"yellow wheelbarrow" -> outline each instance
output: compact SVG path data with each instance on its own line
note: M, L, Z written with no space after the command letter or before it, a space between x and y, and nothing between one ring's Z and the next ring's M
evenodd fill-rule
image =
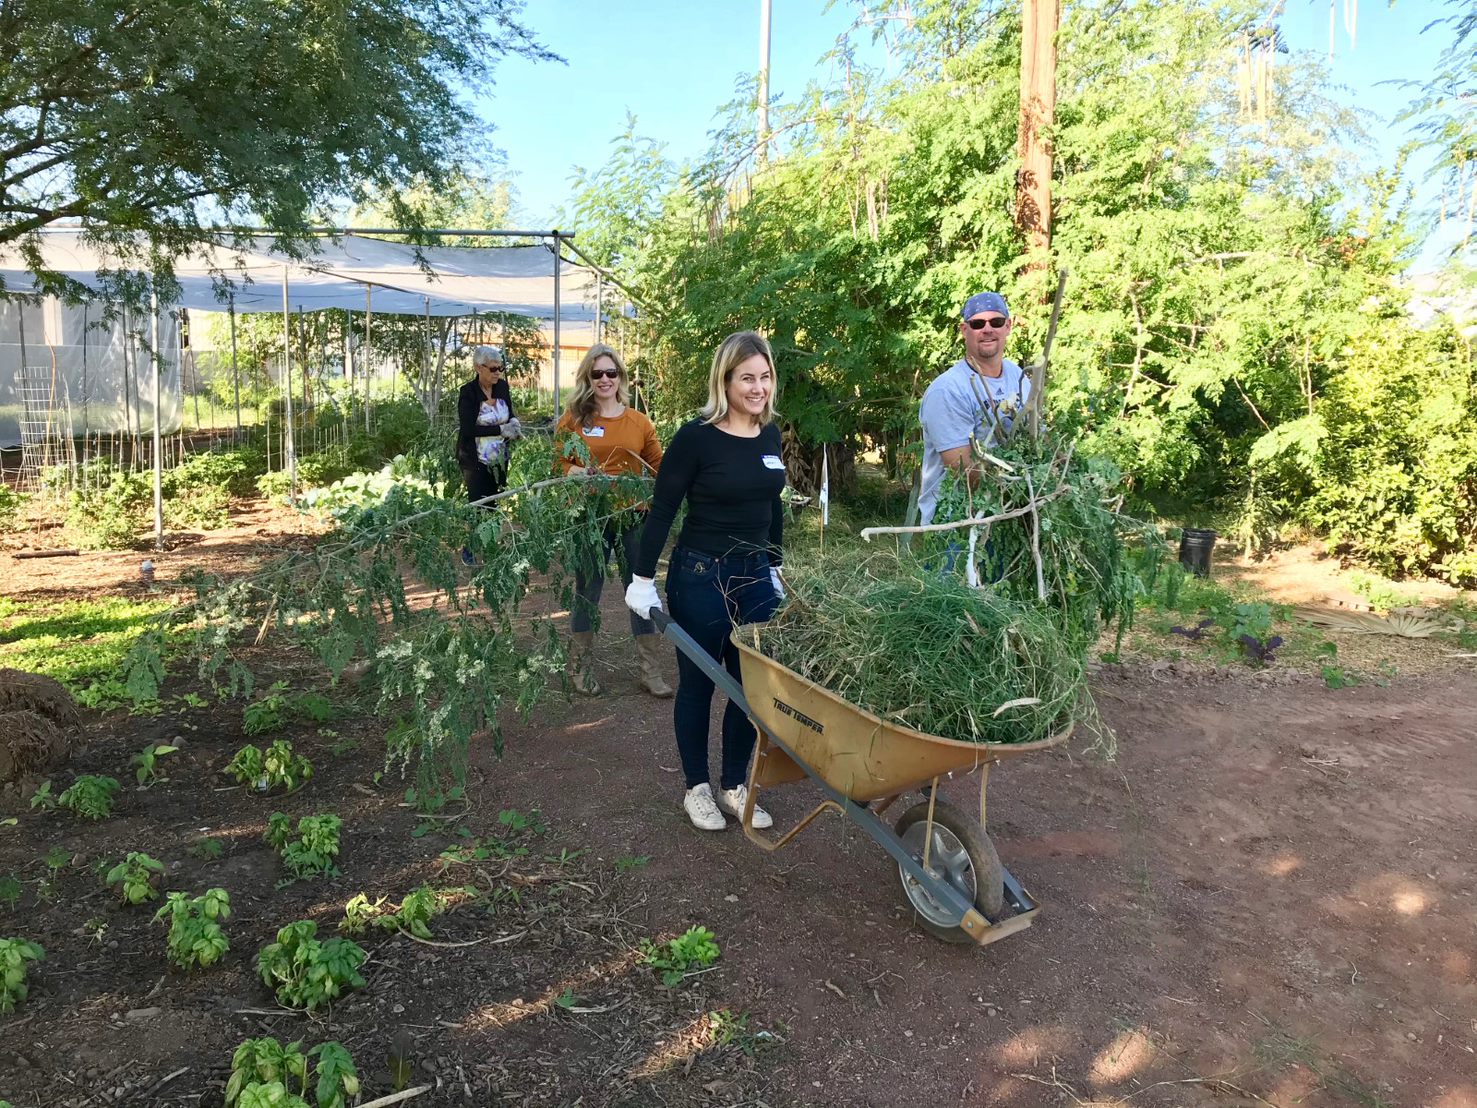
M762 624L735 628L731 637L740 654L742 686L665 613L656 608L651 615L658 628L745 712L759 733L741 825L747 837L770 852L784 846L823 812L834 809L853 821L896 860L902 892L920 925L941 940L987 944L1028 927L1041 908L1001 863L985 828L985 789L991 764L1060 744L1071 734L1071 725L1043 741L1015 744L977 744L942 738L887 722L805 679L758 652ZM786 832L771 838L753 829L751 813L763 789L810 778L826 799ZM979 770L981 775L979 820L937 797L938 783ZM926 787L928 798L907 808L890 829L880 817L907 792Z

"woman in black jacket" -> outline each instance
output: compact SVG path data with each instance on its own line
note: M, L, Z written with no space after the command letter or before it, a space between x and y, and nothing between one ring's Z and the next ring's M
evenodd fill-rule
M501 347L483 345L476 348L473 356L474 378L463 385L458 394L458 431L456 456L471 501L476 502L497 493L505 487L512 440L521 437L521 427L515 416ZM474 561L471 549L463 547L462 561L470 566Z

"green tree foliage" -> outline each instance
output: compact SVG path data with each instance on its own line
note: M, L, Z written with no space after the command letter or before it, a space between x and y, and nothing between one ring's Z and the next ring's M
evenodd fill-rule
M1361 357L1371 335L1431 360L1411 367L1419 375L1464 380L1466 356L1414 329L1398 279L1413 250L1400 167L1361 176L1352 152L1364 140L1350 112L1331 100L1320 61L1299 55L1278 66L1266 112L1245 113L1241 95L1245 38L1262 20L1258 5L1189 0L1067 4L1060 32L1052 268L1028 269L1014 219L1020 11L1010 1L928 0L895 12L889 0L865 14L866 26L885 26L900 75L888 79L857 64L845 39L831 56L837 80L771 112L776 140L768 166L756 164L751 99L739 98L700 164L673 166L629 124L606 168L578 177L577 229L639 294L649 318L643 357L652 366L658 415L680 418L701 403L709 353L726 333L751 326L768 334L776 350L791 476L802 487L814 480L817 445L833 443L832 464L863 446L881 446L893 473L906 473L918 449L917 400L930 380L958 356L957 307L983 287L1005 291L1018 321L1010 354L1025 365L1040 356L1056 267L1073 271L1052 363L1049 403L1055 424L1084 433L1083 451L1107 457L1133 476L1139 508L1227 521L1253 546L1292 520L1322 526L1339 545L1375 555L1383 524L1331 506L1358 501L1341 446L1369 437L1380 414L1340 399L1370 373L1398 372ZM1429 568L1471 541L1455 511L1463 476L1452 474L1441 496L1417 496L1421 544L1397 540L1406 569ZM1452 388L1445 418L1464 435L1477 424L1471 403ZM1410 456L1391 462L1417 488L1426 478ZM1381 432L1420 433L1398 421Z
M38 270L35 232L61 219L82 218L128 262L142 263L167 279L171 254L200 239L215 220L256 221L287 235L303 230L317 205L373 188L389 193L418 179L434 188L448 179L448 169L469 163L479 137L475 119L456 87L463 78L480 77L504 54L552 59L521 22L520 0L447 0L431 7L406 1L242 0L227 7L182 0L106 0L80 5L62 0L9 0L0 7L0 39L8 47L0 64L0 242L18 242Z
M1450 14L1427 22L1425 32L1452 30L1452 42L1442 54L1436 71L1423 80L1408 82L1419 90L1419 98L1400 116L1401 121L1414 120L1415 145L1434 153L1431 175L1443 182L1442 215L1455 217L1466 229L1459 249L1468 248L1477 218L1477 185L1471 170L1477 163L1477 5L1470 0L1447 0L1445 7Z

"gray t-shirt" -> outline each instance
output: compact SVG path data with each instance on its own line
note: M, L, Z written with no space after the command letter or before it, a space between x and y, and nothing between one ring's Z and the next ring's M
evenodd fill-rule
M1017 363L1003 358L1001 377L992 378L977 374L967 361L961 359L933 381L926 390L920 405L924 450L919 505L920 521L925 524L931 522L945 468L940 458L941 452L967 446L972 438L984 444L994 441L996 417L1007 430L1012 420L1003 409L1019 410L1029 396L1031 382ZM981 400L984 396L997 407L993 418Z

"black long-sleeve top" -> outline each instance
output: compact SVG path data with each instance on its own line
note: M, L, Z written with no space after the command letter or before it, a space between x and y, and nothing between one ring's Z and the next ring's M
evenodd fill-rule
M651 577L681 503L686 498L689 511L677 541L680 546L713 556L766 551L775 565L781 561L783 518L781 492L785 485L779 427L767 424L755 438L745 438L728 433L699 419L688 422L673 437L656 478L652 504L633 570L638 576Z
M478 425L477 420L482 402L487 399L478 380L475 376L459 390L457 406L458 416L458 431L456 453L459 462L476 461L475 437L501 436L501 425ZM510 419L515 418L508 381L504 378L493 383L491 390L491 400L501 399L506 403Z

